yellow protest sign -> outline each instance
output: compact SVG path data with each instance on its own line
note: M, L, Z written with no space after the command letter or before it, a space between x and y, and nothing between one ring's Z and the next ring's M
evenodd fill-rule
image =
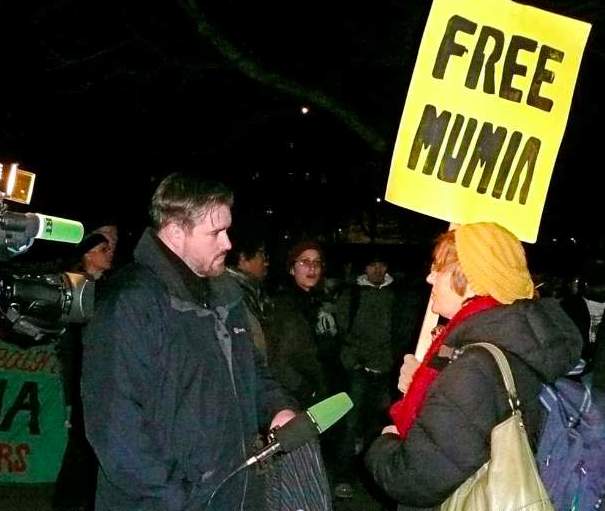
M590 29L589 24L506 0L434 0L422 40L396 141L386 193L387 200L398 205L454 223L493 221L505 226L524 241L535 242L549 183L565 128L582 55Z

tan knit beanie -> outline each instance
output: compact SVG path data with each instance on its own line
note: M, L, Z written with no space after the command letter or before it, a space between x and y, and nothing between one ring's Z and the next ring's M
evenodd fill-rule
M475 223L459 225L454 232L457 253L461 267L473 291L477 294L483 296L489 295L504 304L509 304L519 299L532 298L534 294L534 285L528 270L525 253L520 241L509 231L495 223Z

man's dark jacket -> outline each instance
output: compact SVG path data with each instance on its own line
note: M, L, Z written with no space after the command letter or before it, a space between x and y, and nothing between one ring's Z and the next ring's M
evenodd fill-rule
M390 495L400 503L399 509L433 509L444 501L459 486L489 459L490 433L494 426L510 416L511 410L508 404L501 375L491 355L485 350L474 348L443 368L429 390L421 412L404 442L394 434L385 434L375 441L366 457L366 462L375 480ZM511 366L521 404L524 422L531 440L536 439L542 415L538 396L542 382L551 382L573 368L580 356L582 341L578 330L554 299L518 301L511 305L498 307L473 315L452 330L446 341L447 345L457 348L476 342L489 342L503 349Z
M82 389L87 435L100 461L96 511L169 511L202 510L211 493L228 474L253 452L252 445L261 426L267 424L276 411L292 406L260 364L249 336L238 289L228 278L198 278L148 229L135 250L135 262L116 275L85 332ZM232 511L242 509L250 489L249 474L246 469L232 478L217 493L212 503L212 510Z

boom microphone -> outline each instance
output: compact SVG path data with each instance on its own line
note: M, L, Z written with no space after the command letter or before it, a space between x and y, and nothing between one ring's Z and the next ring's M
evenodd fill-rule
M15 232L22 233L28 238L34 238L71 243L78 243L82 240L84 232L83 226L80 222L36 213L20 213L7 211L0 220L0 227L8 232Z
M326 399L310 407L306 412L299 414L274 432L274 440L245 462L243 466L248 466L265 459L278 452L290 452L313 440L339 420L353 407L353 403L347 394L343 392Z

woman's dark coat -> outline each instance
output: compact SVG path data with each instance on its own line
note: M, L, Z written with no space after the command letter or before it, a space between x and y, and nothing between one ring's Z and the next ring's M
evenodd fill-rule
M394 434L385 434L375 441L366 456L366 463L374 479L388 494L400 503L399 509L432 509L444 501L462 483L488 460L490 449L490 435L492 428L510 415L502 379L492 356L484 350L474 349L467 352L455 361L445 365L430 389L420 415L403 442ZM457 348L480 341L493 343L505 351L510 364L521 401L524 421L531 439L535 440L542 416L538 395L542 382L551 382L571 369L579 359L582 343L581 337L576 327L553 298L540 300L524 300L482 312L468 318L451 332L446 342L449 346Z

